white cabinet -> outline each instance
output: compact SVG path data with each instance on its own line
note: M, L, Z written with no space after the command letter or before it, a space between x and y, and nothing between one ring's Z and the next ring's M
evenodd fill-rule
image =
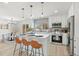
M49 28L52 28L52 24L55 23L61 23L62 25L62 27L67 27L68 26L67 23L67 16L65 15L63 16L50 16L49 19Z
M68 43L68 34L67 33L63 33L62 36L62 44L67 45Z

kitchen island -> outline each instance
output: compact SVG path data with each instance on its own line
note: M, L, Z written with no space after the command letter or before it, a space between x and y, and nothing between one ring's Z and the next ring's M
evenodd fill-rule
M21 39L22 38L24 38L29 40L30 41L33 39L35 39L40 43L43 45L43 50L44 56L48 56L48 51L47 53L48 49L48 44L50 40L50 36L49 33L39 32L40 33L35 33L35 35L31 34L33 35L26 33L28 34L22 35Z

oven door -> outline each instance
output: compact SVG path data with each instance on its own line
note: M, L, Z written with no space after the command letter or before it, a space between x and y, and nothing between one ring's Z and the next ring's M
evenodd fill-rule
M52 41L53 42L62 43L62 36L52 35L51 39Z

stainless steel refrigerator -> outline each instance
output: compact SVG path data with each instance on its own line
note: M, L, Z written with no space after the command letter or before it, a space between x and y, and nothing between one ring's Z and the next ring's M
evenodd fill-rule
M68 23L69 33L69 53L72 57L74 54L74 22L75 24L74 20L74 16L72 16L68 19Z

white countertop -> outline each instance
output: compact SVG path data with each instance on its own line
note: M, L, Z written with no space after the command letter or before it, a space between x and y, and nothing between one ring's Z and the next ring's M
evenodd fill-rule
M50 35L49 34L45 34L41 33L43 34L39 33L36 33L35 36L40 38L46 38ZM41 36L42 36L43 37L41 37Z
M39 38L47 38L50 34L47 32L28 32L27 35L33 35Z

